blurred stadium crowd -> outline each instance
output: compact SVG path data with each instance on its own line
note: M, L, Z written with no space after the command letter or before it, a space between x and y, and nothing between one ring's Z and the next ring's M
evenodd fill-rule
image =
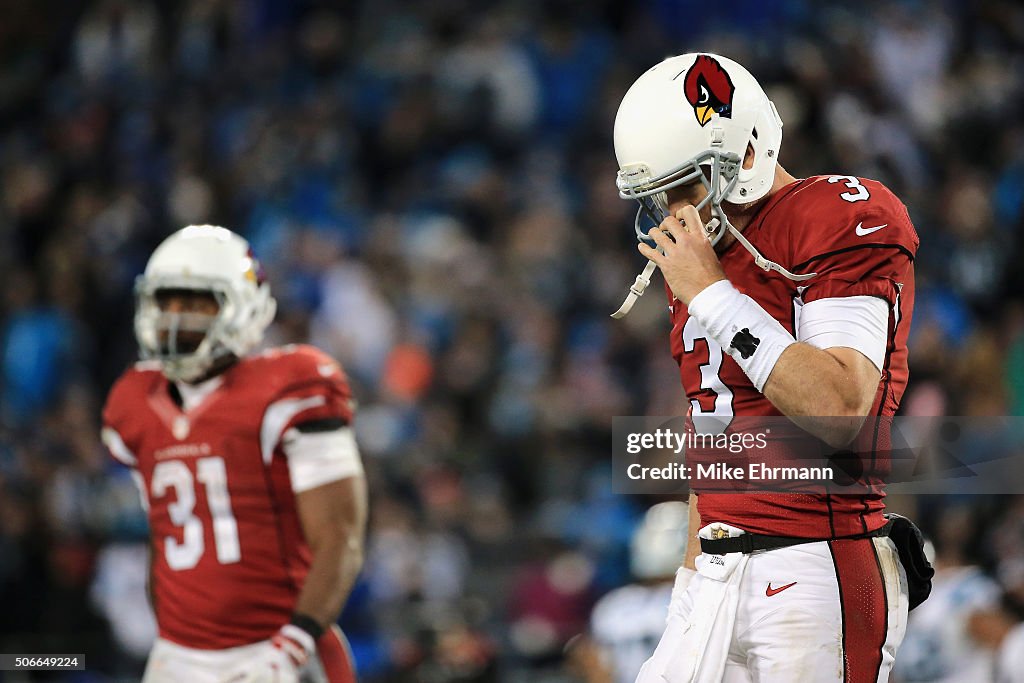
M112 380L134 357L132 285L151 249L174 229L190 223L222 223L250 238L268 270L280 307L271 342L312 341L343 361L359 399L357 427L373 495L367 566L342 620L366 681L571 681L561 649L586 623L595 598L628 580L627 542L650 498L613 495L609 486L611 416L680 414L686 408L668 347L663 298L655 290L621 323L609 319L642 263L633 246L632 207L615 194L611 125L620 96L642 71L667 55L701 49L721 52L749 66L778 105L786 126L781 161L793 174L842 173L881 179L906 201L921 236L909 387L902 410L909 415L1022 415L1024 405L1024 7L1009 0L872 3L744 0L716 5L681 0L502 2L485 11L471 0L336 2L254 0L6 2L0 29L0 557L0 651L87 652L90 671L76 681L132 680L138 676L153 630L143 594L146 527L129 477L111 464L98 439L99 409ZM952 495L893 501L918 517L950 564L978 564L992 582L986 635L1024 605L1024 496L962 498ZM939 680L911 669L904 680Z

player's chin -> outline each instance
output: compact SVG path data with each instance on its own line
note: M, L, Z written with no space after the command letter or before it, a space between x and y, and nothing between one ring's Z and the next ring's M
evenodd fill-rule
M763 201L763 199L742 203L735 203L723 200L722 205L728 215L739 214L753 210L757 205ZM705 207L708 211L709 217L711 213L709 207ZM702 213L702 218L706 223L708 219L704 219L703 212Z

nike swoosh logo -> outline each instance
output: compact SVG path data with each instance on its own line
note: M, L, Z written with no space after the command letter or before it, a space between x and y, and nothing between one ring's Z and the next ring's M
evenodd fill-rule
M869 228L862 228L862 222L857 224L855 231L858 236L865 236L882 229L883 228L887 227L888 224L883 224L875 227Z
M798 582L794 582L778 588L773 589L769 582L766 592L766 597L771 597L791 587Z

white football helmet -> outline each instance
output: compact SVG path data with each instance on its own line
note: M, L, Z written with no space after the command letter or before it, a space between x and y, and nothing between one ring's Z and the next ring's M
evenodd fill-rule
M729 229L754 256L758 266L766 270L775 270L793 279L804 280L811 276L796 276L763 257L730 223L721 205L724 200L738 205L762 199L772 188L782 136L782 121L776 109L754 77L744 67L725 57L706 53L691 53L672 57L649 69L629 88L619 107L614 126L614 144L619 167L616 183L621 197L641 203L634 225L638 240L649 241L641 225L645 216L656 226L668 215L666 190L700 180L709 193L696 209L711 205L712 218L705 227L710 241L715 245ZM622 317L646 287L655 267L651 263L636 281L626 302L612 317ZM754 149L752 168L741 168L748 145Z
M689 504L679 501L655 504L647 512L642 522L632 536L630 550L631 573L638 579L654 579L672 576L679 567L683 564L689 532Z
M159 245L150 258L144 272L136 281L136 298L135 331L142 358L160 361L165 376L173 380L194 381L208 372L218 360L230 354L240 358L261 343L264 331L275 315L276 305L259 264L245 239L225 228L208 225L192 225L172 234ZM210 292L220 305L216 316L161 311L157 301L158 291L180 289ZM205 332L204 340L193 350L179 349L177 336L180 331Z

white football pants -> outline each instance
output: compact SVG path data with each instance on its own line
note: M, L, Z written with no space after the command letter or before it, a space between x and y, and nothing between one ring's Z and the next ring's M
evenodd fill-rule
M702 555L697 560L698 571L684 591L674 591L665 631L654 653L641 670L636 683L885 683L892 667L896 651L905 634L908 606L906 577L893 542L884 538L825 541L748 554ZM737 536L742 531L718 524ZM700 532L707 537L707 527Z

